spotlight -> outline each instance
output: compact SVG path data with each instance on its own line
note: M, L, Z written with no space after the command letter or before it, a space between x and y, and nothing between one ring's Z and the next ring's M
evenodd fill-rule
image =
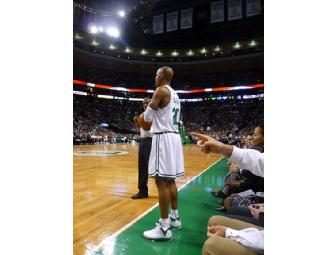
M188 57L189 56L195 55L194 54L192 50L189 50L187 53Z
M90 43L94 46L96 46L100 44L96 41L94 40Z
M159 57L163 55L161 52L162 51L160 51L156 53L156 56L160 56Z
M120 35L120 31L116 28L110 28L105 32L110 36L116 38L118 38Z
M236 42L233 46L233 48L238 49L242 46L238 43L240 42Z
M142 55L148 54L147 53L144 48L140 53Z
M255 40L252 40L249 44L249 46L254 47L252 46L256 46L256 44L257 44Z
M125 18L125 11L123 10L119 10L118 13L119 16L123 18L124 16Z
M219 52L221 49L218 45L214 50L217 52Z
M173 57L174 56L178 56L180 54L176 51L175 51L171 53Z
M205 53L208 51L204 48L200 51L200 52L204 54Z
M93 34L95 34L99 31L98 30L97 26L93 25L92 24L89 28L89 32Z
M126 47L125 51L126 53L130 53L131 51L131 49L127 47Z

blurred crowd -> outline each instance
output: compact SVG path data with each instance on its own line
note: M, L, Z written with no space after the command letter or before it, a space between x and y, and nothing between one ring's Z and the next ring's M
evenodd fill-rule
M138 129L134 127L133 121L133 117L139 114L143 111L142 102L123 100L112 100L73 95L73 144L84 144L102 142L108 143L137 141L139 138ZM256 124L263 121L263 102L258 99L243 103L216 101L190 102L182 103L182 114L181 118L187 134L192 142L193 140L189 133L193 131L201 132L226 143L238 145L242 144L242 139L252 132Z

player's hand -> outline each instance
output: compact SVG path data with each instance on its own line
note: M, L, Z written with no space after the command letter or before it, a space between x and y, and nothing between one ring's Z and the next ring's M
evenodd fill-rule
M197 133L191 132L190 134L200 139L197 142L197 146L201 148L201 151L205 153L209 153L211 152L221 154L222 145L223 145L222 143L213 138L212 138L209 136Z
M217 236L225 237L226 227L222 226L210 226L212 227L208 227L207 235L208 237Z

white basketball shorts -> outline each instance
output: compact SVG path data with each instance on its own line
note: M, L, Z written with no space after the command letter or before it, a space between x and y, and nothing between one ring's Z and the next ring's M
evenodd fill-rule
M149 177L156 177L156 176L175 179L177 177L184 175L184 160L183 155L182 142L179 133L163 133L161 134L155 134L153 135L151 151L149 161L148 169Z

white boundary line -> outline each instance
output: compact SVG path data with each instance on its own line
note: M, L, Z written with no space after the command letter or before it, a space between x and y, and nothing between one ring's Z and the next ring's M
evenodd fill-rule
M124 231L126 230L133 225L139 220L143 217L148 214L153 210L160 204L158 203L157 203L154 205L129 223L124 226L118 230L113 234L107 237L98 244L97 247L100 247L106 239L112 239L116 237ZM224 158L225 158L225 156L220 158L216 161L201 172L195 176L179 188L178 191L180 191L181 190L195 179L201 175Z

